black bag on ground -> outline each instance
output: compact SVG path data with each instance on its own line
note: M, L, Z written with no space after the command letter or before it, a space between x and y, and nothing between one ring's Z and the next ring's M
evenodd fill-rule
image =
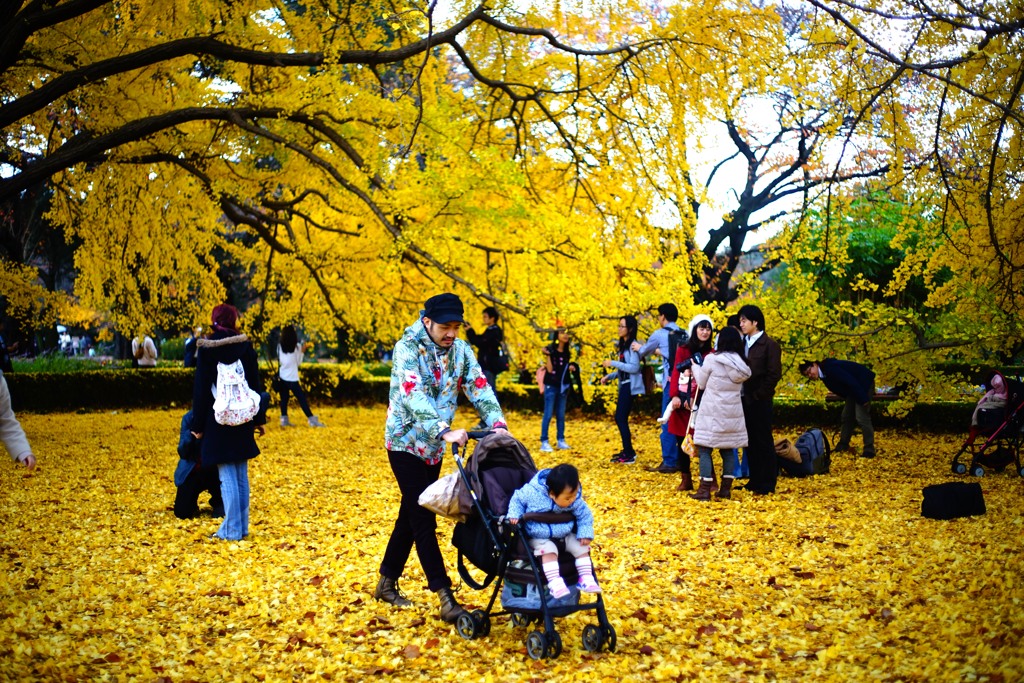
M922 515L928 518L945 520L985 514L986 509L980 484L976 482L949 482L923 487Z
M796 441L794 445L801 455L801 459L799 463L782 458L777 461L781 471L788 475L796 477L803 477L830 473L831 447L828 439L820 429L815 428L803 433Z

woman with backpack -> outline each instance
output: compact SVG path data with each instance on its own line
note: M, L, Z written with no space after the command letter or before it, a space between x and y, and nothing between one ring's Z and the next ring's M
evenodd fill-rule
M306 395L299 382L299 367L303 361L304 353L304 346L299 344L297 334L293 325L286 325L282 330L278 348L279 372L279 393L281 410L280 423L282 427L292 426L288 417L288 408L289 394L294 394L311 427L326 427L310 409Z
M638 326L637 320L634 316L628 315L620 318L618 326L617 360L605 359L602 366L616 368L613 372L601 378L600 383L605 384L614 379L618 378L618 396L615 415L615 421L619 431L623 448L621 452L612 456L611 461L620 464L634 464L636 460L636 453L633 447L628 419L634 396L643 395L645 390L641 369L640 355L630 347L637 338Z
M247 336L238 331L238 309L228 304L220 304L213 309L211 316L213 330L209 336L197 341L198 349L192 408L192 433L199 440L201 464L205 466L215 465L218 470L225 513L224 520L214 536L227 540L239 541L249 534L249 494L248 461L260 453L254 433L264 434L268 394L261 394L257 355ZM234 425L221 423L226 419L219 413L215 416L214 401L224 393L218 385L218 379L229 374L223 370L237 367L240 363L248 389L258 395L258 411L247 421Z

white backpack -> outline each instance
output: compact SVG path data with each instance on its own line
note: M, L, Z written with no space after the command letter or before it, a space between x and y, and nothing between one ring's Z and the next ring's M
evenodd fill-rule
M213 409L215 421L219 424L229 426L236 426L244 424L252 420L260 409L260 394L249 387L245 375L244 368L240 359L231 364L217 363L217 383L212 387L214 399Z

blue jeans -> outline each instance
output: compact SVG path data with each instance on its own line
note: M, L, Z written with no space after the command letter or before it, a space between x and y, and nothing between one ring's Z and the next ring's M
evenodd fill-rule
M221 492L225 514L223 522L215 535L220 538L227 540L240 540L249 534L249 484L247 468L248 460L218 465L218 473L221 484Z
M545 385L544 394L544 412L542 421L541 436L541 441L548 441L549 437L549 423L553 414L556 416L557 440L564 440L565 436L565 417L566 403L568 391L561 392L555 387Z
M735 473L736 478L749 478L749 459L744 451L742 459L739 456L739 449L735 449L734 451L737 455L737 463Z
M714 475L714 471L711 458L713 449L709 447L699 446L698 444L697 448L699 460L699 472L701 477L705 479L712 479ZM727 476L732 477L736 471L737 459L736 449L719 449L723 465L722 469L723 477Z
M678 467L679 463L679 449L681 438L673 434L669 433L667 424L663 424L661 428L660 441L661 445L662 461L664 465L671 467ZM662 404L661 408L663 414L668 405L672 401L667 386L662 391Z

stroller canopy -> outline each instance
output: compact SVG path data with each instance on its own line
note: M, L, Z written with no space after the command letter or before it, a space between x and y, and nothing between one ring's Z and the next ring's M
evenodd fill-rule
M538 468L524 445L508 433L493 433L480 440L463 466L467 477L481 503L486 505L492 514L501 515L507 512L508 501L515 489L527 482L536 474ZM472 494L460 478L456 488L460 511L466 515L474 513Z

